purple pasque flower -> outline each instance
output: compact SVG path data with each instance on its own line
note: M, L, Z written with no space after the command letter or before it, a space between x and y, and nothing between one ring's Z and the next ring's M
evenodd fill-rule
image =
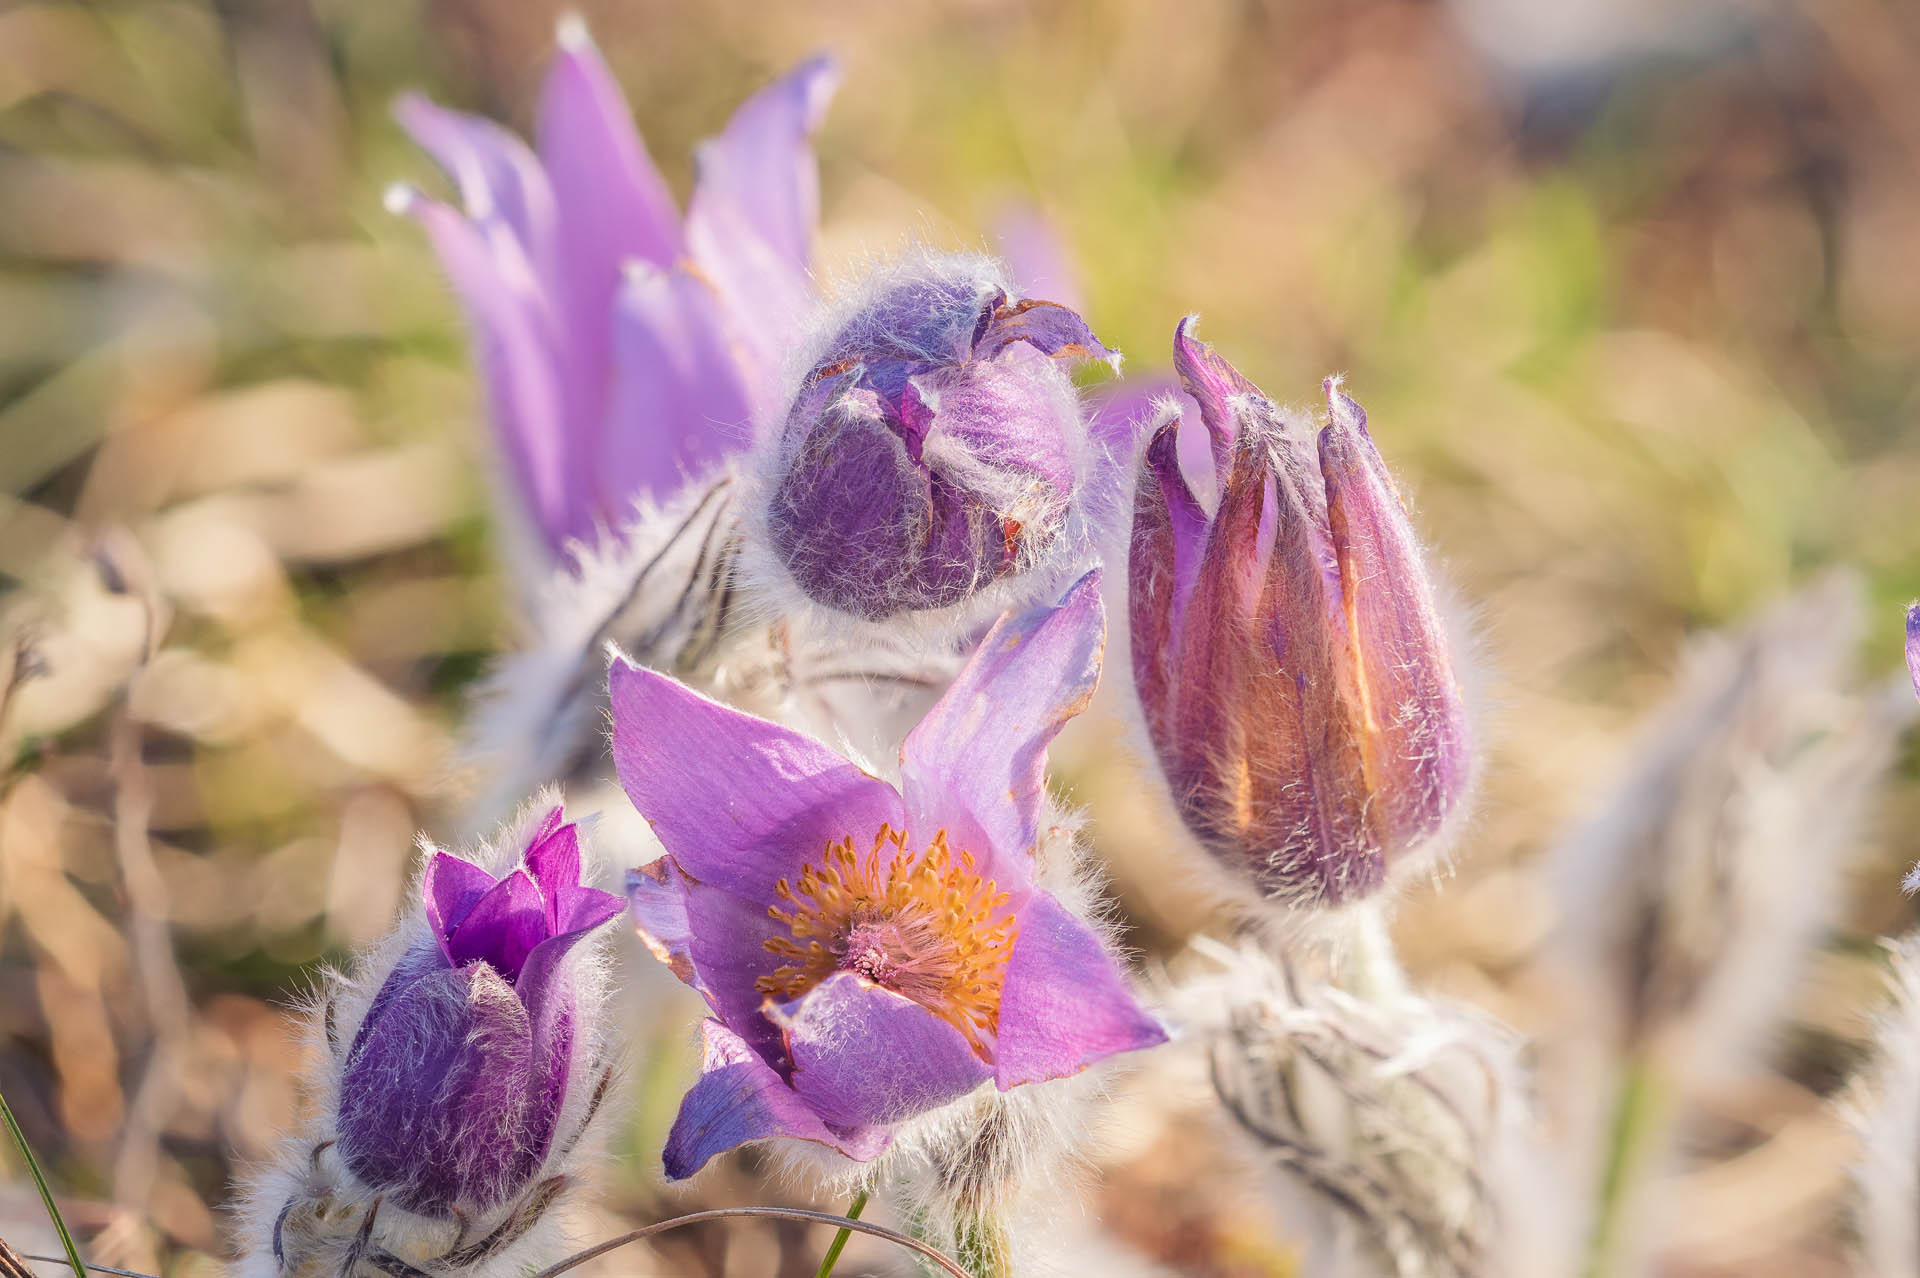
M1468 726L1443 627L1413 531L1357 404L1328 379L1329 421L1316 437L1310 425L1290 418L1191 332L1191 316L1176 328L1173 361L1207 431L1219 498L1210 511L1195 497L1178 460L1178 417L1166 421L1151 438L1138 478L1130 554L1130 608L1135 682L1160 766L1188 828L1215 857L1266 895L1295 904L1341 904L1377 888L1392 863L1434 837L1461 806L1472 779Z
M422 883L425 915L432 932L404 952L374 996L345 1059L339 1095L337 1136L341 1158L354 1175L400 1207L429 1217L472 1216L510 1200L531 1183L549 1154L585 1035L582 1022L594 1011L579 998L576 950L592 931L620 912L621 898L582 885L579 833L557 806L537 825L519 865L501 877L441 850L432 852Z
M878 1156L900 1122L963 1096L990 1078L1001 1089L1073 1074L1110 1054L1159 1044L1165 1035L1130 995L1122 970L1097 931L1034 883L1042 828L1044 750L1063 723L1087 704L1098 677L1105 634L1096 574L1088 574L1057 607L1002 617L902 748L899 789L868 774L813 739L707 699L668 677L616 660L611 673L615 760L622 784L668 853L629 875L630 909L647 945L708 1002L702 1075L686 1097L663 1154L669 1177L689 1177L714 1155L756 1138L791 1137L831 1147L859 1161Z
M541 94L534 149L491 121L443 109L414 94L401 98L396 113L409 134L444 167L458 188L465 214L401 187L394 203L424 225L470 320L499 446L533 523L553 556L625 520L636 496L668 496L687 477L748 443L750 421L772 411L782 362L814 297L808 266L818 210L818 179L810 142L839 78L824 56L807 61L741 105L721 135L696 152L697 181L684 221L633 124L628 105L579 19L571 17L560 23L557 54Z
M1908 671L1915 688L1916 695L1920 697L1920 602L1909 606L1906 616L1905 658Z
M962 604L992 584L1030 570L1070 544L1074 513L1089 475L1090 452L1078 398L1064 364L1069 359L1117 360L1075 312L1052 302L1018 298L991 262L972 256L920 254L882 270L842 305L770 447L764 519L766 539L785 572L807 597L829 608L873 621Z

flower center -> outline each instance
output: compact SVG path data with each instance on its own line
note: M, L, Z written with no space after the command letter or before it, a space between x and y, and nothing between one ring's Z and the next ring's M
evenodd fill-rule
M1005 908L1011 897L981 876L970 852L952 853L942 829L919 855L908 850L906 832L883 825L865 856L856 853L851 837L828 845L820 861L802 868L797 885L783 878L774 889L786 906L771 906L768 913L791 934L769 938L763 946L786 963L755 982L759 992L785 999L797 998L837 971L849 971L914 1001L957 1028L983 1057L997 1026L1002 985L1017 931L1017 921Z

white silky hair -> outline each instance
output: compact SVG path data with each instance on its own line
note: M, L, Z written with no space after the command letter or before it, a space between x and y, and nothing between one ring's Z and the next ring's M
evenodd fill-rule
M568 958L567 974L574 1004L570 1080L546 1158L511 1199L468 1220L439 1219L404 1210L353 1174L340 1155L337 1118L348 1057L375 996L402 957L418 945L435 943L416 880L408 908L394 929L344 972L324 972L301 1021L310 1066L303 1080L308 1121L284 1141L273 1160L248 1170L240 1198L238 1234L247 1247L234 1271L241 1278L349 1278L358 1272L404 1278L406 1267L437 1275L504 1278L559 1260L576 1241L569 1220L574 1198L603 1158L619 1107L619 1049L602 1012L608 993L606 931L582 943ZM466 859L499 877L517 865L540 822L560 798L548 789L527 803L497 838L469 849ZM582 839L583 880L599 877L588 839ZM438 849L421 840L422 863Z

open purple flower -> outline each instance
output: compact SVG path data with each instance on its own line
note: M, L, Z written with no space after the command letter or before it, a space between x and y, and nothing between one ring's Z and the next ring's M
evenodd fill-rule
M1102 1057L1163 1042L1163 1031L1137 1004L1099 934L1034 882L1042 819L1044 751L1063 723L1086 704L1097 681L1105 632L1095 574L1088 574L1058 607L1002 618L902 748L900 789L872 777L812 739L704 698L668 677L616 660L611 673L615 758L622 784L669 854L629 874L631 912L648 946L710 1004L702 1075L685 1099L663 1155L669 1177L687 1178L713 1156L749 1140L781 1136L821 1143L860 1161L879 1155L899 1122L963 1096L990 1078L1001 1089L1073 1074Z
M555 807L536 828L519 866L500 878L443 851L434 851L423 879L424 908L433 935L406 951L376 993L347 1054L340 1089L337 1131L341 1158L354 1175L406 1210L437 1217L483 1213L511 1199L531 1182L548 1156L574 1071L583 1015L569 958L588 934L621 911L619 897L581 885L579 833Z
M765 523L772 550L799 589L816 603L872 621L959 604L996 582L1027 571L1061 546L1088 477L1090 452L1076 392L1063 364L1070 359L1116 360L1075 312L1052 302L1016 298L984 258L925 255L880 272L854 298L818 353L775 439Z
M1190 318L1175 331L1174 365L1207 430L1219 499L1210 513L1187 484L1178 453L1179 418L1167 421L1152 438L1138 479L1130 559L1130 607L1135 681L1158 760L1187 826L1216 858L1265 894L1299 904L1340 904L1375 889L1391 863L1438 833L1469 790L1471 764L1464 704L1417 541L1358 405L1327 381L1330 419L1316 439L1190 332Z
M1916 695L1920 695L1920 602L1910 606L1906 615L1905 661L1915 688Z
M697 151L698 180L684 222L634 127L626 101L579 20L564 20L557 55L542 91L534 150L494 123L440 108L415 94L401 98L396 111L403 126L446 169L459 190L465 214L400 187L396 204L424 225L469 316L499 444L533 521L556 559L570 543L624 522L635 496L667 496L687 477L748 442L750 422L777 397L780 365L814 296L807 270L818 209L818 180L809 142L837 82L837 69L825 57L809 60L740 106L724 132Z

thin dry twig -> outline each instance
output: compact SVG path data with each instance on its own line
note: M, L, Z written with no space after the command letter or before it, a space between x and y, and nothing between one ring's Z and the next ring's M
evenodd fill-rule
M658 1222L596 1245L536 1274L531 1278L553 1278L590 1260L626 1245L684 1226L711 1220L748 1217L788 1220L825 1225L878 1237L916 1252L956 1278L971 1278L958 1264L930 1245L893 1230L848 1217L802 1209L771 1207L740 1207L705 1210Z

